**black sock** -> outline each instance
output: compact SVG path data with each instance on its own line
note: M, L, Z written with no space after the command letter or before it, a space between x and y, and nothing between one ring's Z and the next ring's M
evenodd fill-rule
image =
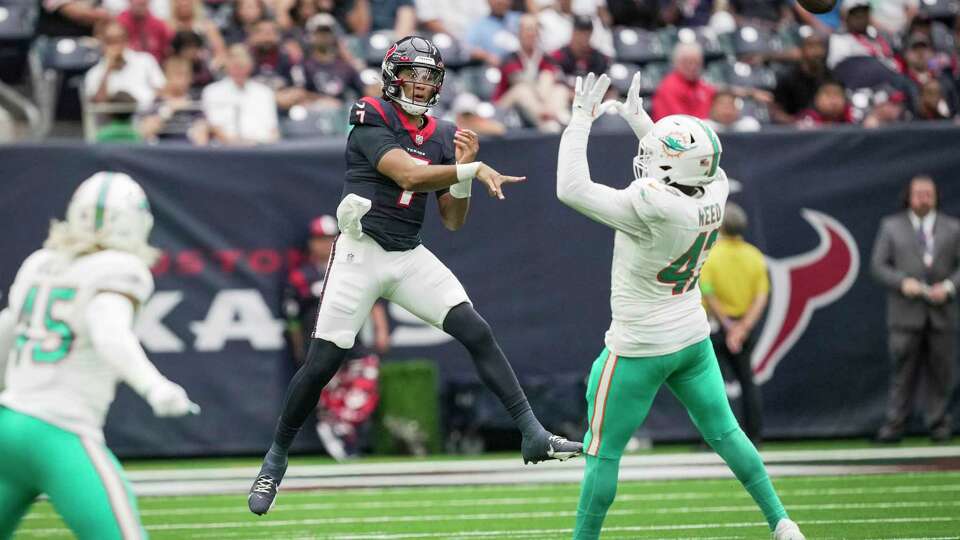
M278 421L274 438L274 442L268 455L285 455L309 414L316 408L321 391L338 371L348 351L340 348L331 342L316 338L311 340L304 363L294 376L288 388L282 413Z
M481 379L488 388L495 393L509 413L520 431L526 436L539 435L544 429L533 413L526 397L509 362L498 345L488 324L467 302L453 308L443 321L443 329L464 345L471 355Z

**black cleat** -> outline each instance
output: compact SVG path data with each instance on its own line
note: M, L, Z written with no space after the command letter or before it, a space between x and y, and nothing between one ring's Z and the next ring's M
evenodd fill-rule
M524 464L531 463L535 464L541 461L554 460L565 461L573 457L579 456L583 450L582 442L570 441L563 437L544 431L542 435L532 439L523 438L521 450Z
M283 459L283 464L275 467L268 466L269 462L269 453L268 457L261 469L249 492L248 499L248 506L251 512L258 515L263 515L272 509L275 504L280 483L286 471L286 459Z

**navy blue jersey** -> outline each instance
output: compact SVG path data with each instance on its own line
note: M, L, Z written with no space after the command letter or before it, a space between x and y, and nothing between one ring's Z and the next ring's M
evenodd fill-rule
M457 128L453 123L427 116L424 126L420 130L404 116L392 102L381 98L365 97L351 107L349 122L351 129L346 148L346 174L343 196L352 193L372 201L371 208L361 221L363 231L387 251L399 251L413 249L421 243L420 231L430 193L404 191L393 179L378 172L376 166L385 153L395 148L405 150L419 164L455 164L454 136ZM436 191L437 197L448 190Z

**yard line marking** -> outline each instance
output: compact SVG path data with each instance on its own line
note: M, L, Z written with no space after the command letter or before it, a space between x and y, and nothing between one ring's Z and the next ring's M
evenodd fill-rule
M260 523L256 526L269 527L281 527L297 525L343 525L389 523L404 523L503 520L515 520L575 517L576 511L506 512L475 514L452 514L348 517L341 517L277 520ZM608 512L608 516L664 515L702 513L722 513L757 512L756 505L750 504L737 506L707 506L671 508L614 509ZM921 501L913 502L903 501L888 503L856 503L846 504L792 505L791 510L820 511L851 509L883 509L929 507L960 507L960 501L925 502ZM241 522L188 523L170 524L156 524L146 525L147 531L223 529L249 527L251 522ZM39 534L64 530L59 528L39 528L26 531L32 534ZM816 523L811 520L805 520L804 523Z
M407 509L445 507L506 506L533 506L547 504L575 503L578 499L577 493L566 497L512 497L489 499L462 498L458 499L406 501L351 501L340 503L310 503L283 505L277 506L274 512L319 511L328 510L335 511L347 508L366 509L379 509L388 508ZM784 497L838 495L855 495L895 493L900 494L960 491L960 484L946 484L935 486L899 486L868 488L852 488L781 490L777 493ZM248 510L245 505L239 504L231 506L154 509L141 509L140 514L144 517L203 515L216 514L246 514ZM625 493L617 496L617 502L628 502L715 499L718 492L678 492L661 494L654 493L636 494ZM25 520L59 519L52 509L39 512L31 513ZM737 485L736 490L723 496L746 499L750 496ZM939 503L908 503L893 503L894 504L936 505ZM805 505L790 504L790 509L801 508ZM859 504L885 504L884 503L847 503L852 505ZM822 509L826 505L817 505Z
M496 459L361 463L291 466L284 480L296 478L396 475L413 474L412 475L475 472L516 472L529 470L516 458ZM892 448L865 448L830 450L761 451L762 460L768 464L779 464L805 462L831 462L844 461L855 462L876 460L960 457L960 445L943 446ZM207 468L144 470L127 471L128 476L132 482L144 482L182 480L212 480L235 479L248 480L256 476L260 466L239 466ZM623 456L620 466L645 468L660 466L696 465L724 465L722 459L713 452L637 455ZM583 469L584 460L567 463L542 463L537 467L544 470Z

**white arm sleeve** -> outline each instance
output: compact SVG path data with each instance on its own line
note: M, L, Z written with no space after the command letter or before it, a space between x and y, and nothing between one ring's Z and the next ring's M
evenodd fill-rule
M562 135L559 151L557 177L557 195L560 201L595 221L630 234L641 234L643 225L634 207L631 195L628 190L619 190L591 181L586 151L591 124L583 120L573 119Z
M148 359L133 330L134 314L134 306L129 298L121 294L109 292L100 292L89 303L84 314L91 341L99 357L115 369L118 375L141 396L145 397L152 387L165 380L163 376Z
M6 366L13 343L15 331L15 323L14 316L9 308L5 308L0 313L0 392L5 386L5 378Z

